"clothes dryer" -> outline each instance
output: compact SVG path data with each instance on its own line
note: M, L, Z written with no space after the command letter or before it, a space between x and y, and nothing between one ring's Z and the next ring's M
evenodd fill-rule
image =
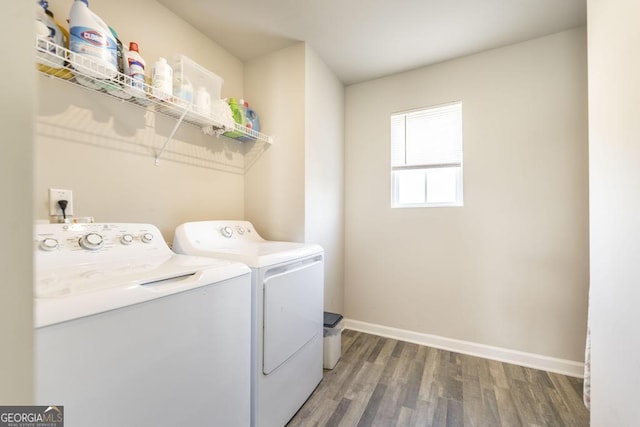
M252 425L259 427L283 427L304 403L321 380L323 373L323 324L324 256L323 250L319 245L264 240L249 221L202 221L182 224L176 230L173 245L174 252L187 254L222 258L247 264L252 269L252 310L253 314L252 335Z

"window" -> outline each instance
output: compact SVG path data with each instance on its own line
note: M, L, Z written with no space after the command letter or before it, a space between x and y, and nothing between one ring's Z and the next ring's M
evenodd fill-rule
M460 102L393 114L391 115L391 153L392 207L463 206L462 189L462 108Z

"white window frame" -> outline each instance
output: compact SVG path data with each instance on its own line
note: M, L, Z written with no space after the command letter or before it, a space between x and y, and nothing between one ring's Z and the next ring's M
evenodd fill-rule
M458 108L460 116L460 138L459 145L460 156L459 161L443 163L439 162L431 162L423 164L415 164L405 158L404 164L398 164L394 165L394 155L393 157L394 144L393 135L390 135L391 161L391 208L437 207L463 207L463 146L462 123L462 105L461 101L454 102L399 112L391 114L390 123L396 118L403 116L405 118L414 114L447 109L454 107ZM452 202L427 202L427 171L440 168L457 168L456 183L456 200ZM398 199L400 191L399 185L398 172L411 170L420 170L425 171L425 189L424 202L418 203L400 203ZM405 138L402 142L406 153L406 133ZM393 134L393 124L391 124L392 128L390 133Z

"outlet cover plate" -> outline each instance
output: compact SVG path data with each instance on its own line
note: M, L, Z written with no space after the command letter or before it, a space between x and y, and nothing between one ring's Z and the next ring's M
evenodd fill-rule
M49 188L49 216L62 216L62 209L59 207L58 202L60 200L67 200L68 202L67 207L65 212L67 216L73 216L73 197L72 190L64 189L57 189Z

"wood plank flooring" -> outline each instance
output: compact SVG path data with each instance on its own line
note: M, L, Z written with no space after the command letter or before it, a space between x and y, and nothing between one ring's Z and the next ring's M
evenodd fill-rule
M589 414L582 402L582 380L571 377L465 355L348 330L342 333L342 357L333 370L325 370L323 380L305 404L289 423L289 427L304 426L491 426L577 426L589 426Z

